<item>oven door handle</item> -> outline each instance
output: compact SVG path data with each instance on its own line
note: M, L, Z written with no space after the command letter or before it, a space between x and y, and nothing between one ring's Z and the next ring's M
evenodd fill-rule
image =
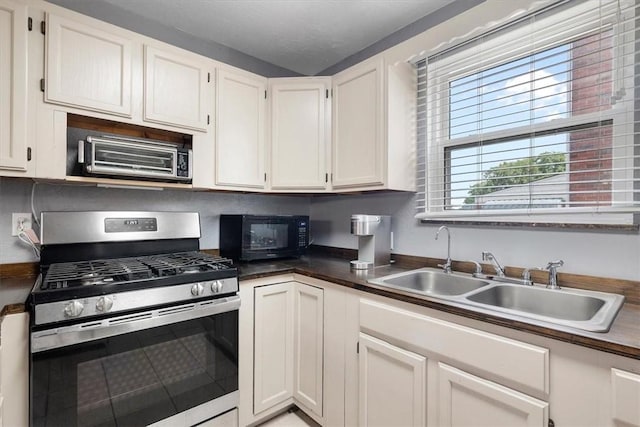
M240 297L235 295L227 297L206 301L165 308L150 310L101 320L91 321L80 324L32 332L31 337L31 354L57 348L78 344L151 328L213 315L220 314L240 309Z

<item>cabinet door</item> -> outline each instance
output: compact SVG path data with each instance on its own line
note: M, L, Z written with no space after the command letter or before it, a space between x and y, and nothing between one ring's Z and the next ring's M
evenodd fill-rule
M26 109L27 89L26 85L27 77L27 10L26 5L6 0L0 0L0 168L21 171L26 171L27 159L26 136L26 121L27 113Z
M332 184L333 188L384 185L383 150L383 63L381 59L355 66L335 76L333 82L333 133L332 166L333 175Z
M327 119L328 89L327 80L291 79L271 79L271 189L325 189L327 185L326 151Z
M321 417L323 406L323 343L324 333L323 322L324 316L323 289L296 282L295 287L294 352L295 356L294 365L294 398Z
M266 91L266 79L244 75L236 74L220 69L217 73L217 120L215 124L216 130L216 184L222 186L264 188L266 178L264 170L264 121L266 105L265 95Z
M2 351L0 355L0 364L2 368L2 376L0 382L0 395L2 395L2 425L11 426L29 426L29 315L25 313L4 315L1 322L0 331L2 338Z
M202 60L198 58L158 49L151 46L145 45L145 74L144 117L145 121L154 122L191 129L206 130L207 122L207 100L205 87L211 76Z
M640 375L616 369L611 369L612 393L612 411L613 419L617 425L640 427Z
M426 426L426 406L427 376L426 358L422 356L397 347L379 339L360 333L359 338L359 424L363 426Z
M255 316L254 323L254 413L258 413L291 397L293 392L293 365L294 351L293 346L294 320L294 301L293 282L264 286L255 288L254 295Z
M85 109L109 113L127 117L131 117L131 73L132 51L131 42L125 38L99 29L93 26L84 25L49 13L47 23L45 101Z
M548 421L548 404L516 391L441 363L438 364L439 390L439 426L504 426L515 427L519 426L538 427L546 426Z

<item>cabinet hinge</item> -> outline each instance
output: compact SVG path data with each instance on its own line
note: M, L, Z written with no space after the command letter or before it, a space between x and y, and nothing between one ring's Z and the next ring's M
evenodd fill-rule
M551 419L549 419L548 422L548 427L555 427L555 424L553 420Z
M45 90L45 80L43 77L40 81L40 91L44 92Z
M46 21L41 21L40 30L43 35L47 34L46 33Z
M210 116L208 113L207 118L207 125L211 124L210 123Z
M31 161L32 157L32 151L31 147L27 147L27 161Z
M359 342L357 342L356 351L359 355Z
M28 17L27 23L28 27L28 31L32 31L33 29L33 19L30 17Z
M210 71L207 75L207 82L210 82L210 76L211 78Z

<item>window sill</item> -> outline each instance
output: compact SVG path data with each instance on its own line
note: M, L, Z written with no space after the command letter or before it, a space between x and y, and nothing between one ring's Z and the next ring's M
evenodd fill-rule
M414 216L424 224L445 224L475 226L502 227L525 227L545 229L584 230L606 230L632 232L638 232L640 228L638 213L628 212L603 212L597 213L579 212L537 212L533 213L511 212L485 212L470 212L458 213L454 212L432 213L421 213Z

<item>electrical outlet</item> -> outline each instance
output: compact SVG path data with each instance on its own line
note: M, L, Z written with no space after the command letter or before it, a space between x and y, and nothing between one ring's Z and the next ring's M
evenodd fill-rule
M19 232L32 228L32 217L30 213L12 213L12 236L18 236Z

